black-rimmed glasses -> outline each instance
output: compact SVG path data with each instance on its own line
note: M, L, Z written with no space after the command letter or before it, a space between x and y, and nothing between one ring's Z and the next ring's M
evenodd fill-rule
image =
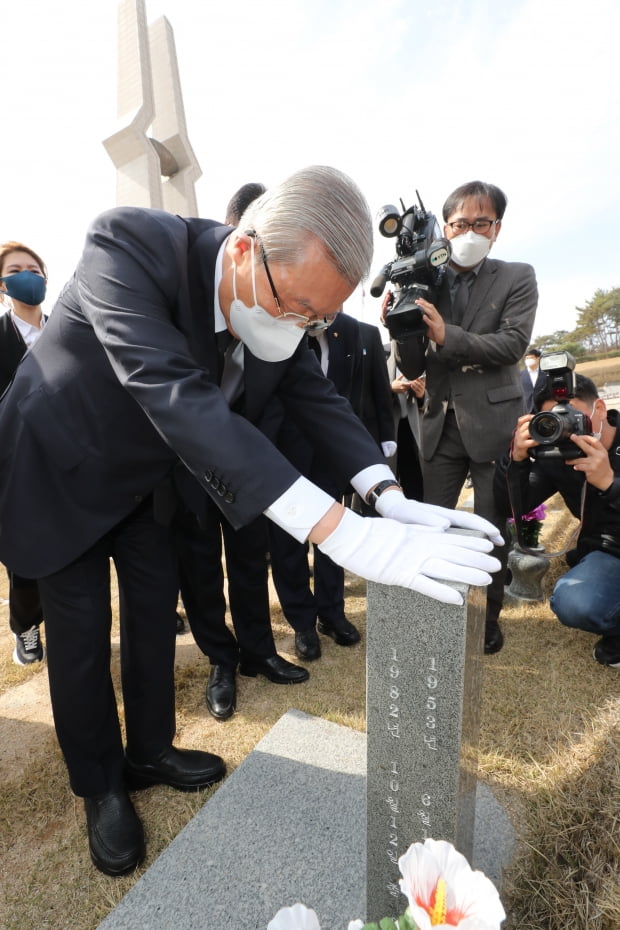
M279 315L278 319L286 319L299 321L303 330L308 333L314 333L322 331L328 328L332 323L336 317L337 313L327 315L320 319L310 320L302 314L284 311L282 308L280 300L271 275L264 247L261 241L254 231L250 234L255 238L260 249L262 260L273 297Z
M498 221L497 219L492 220L485 218L480 218L471 223L464 220L460 220L448 223L445 224L450 227L452 231L460 234L467 231L471 228L477 233L483 234L488 232L492 226L496 225Z

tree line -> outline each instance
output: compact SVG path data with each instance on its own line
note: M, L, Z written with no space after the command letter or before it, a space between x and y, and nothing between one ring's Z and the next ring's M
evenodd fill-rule
M620 355L620 287L607 290L599 289L584 307L577 307L577 325L573 331L559 330L553 333L537 337L532 344L545 351L568 351L577 359L595 356L599 357Z

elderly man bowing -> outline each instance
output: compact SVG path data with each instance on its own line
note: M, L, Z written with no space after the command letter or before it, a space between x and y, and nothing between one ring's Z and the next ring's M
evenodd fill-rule
M346 569L375 581L406 586L441 599L460 601L444 579L485 585L498 567L490 539L441 532L451 524L477 528L493 539L498 531L482 519L405 500L372 438L323 374L315 354L307 347L304 332L327 326L369 268L372 250L371 220L365 199L348 177L331 168L315 167L300 171L253 202L236 231L215 221L182 218L155 210L122 207L103 214L90 227L78 269L61 294L39 341L25 358L0 407L0 560L22 576L38 578L46 620L50 686L56 730L74 792L85 800L90 853L96 866L112 876L133 869L144 856L144 834L127 789L163 783L181 790L199 789L223 777L224 762L210 753L173 748L175 615L178 581L164 517L170 517L174 491L198 512L207 493L236 527L263 513L298 539L309 539ZM353 514L301 476L268 439L270 401L276 396L335 473L346 477L386 520L365 519ZM126 741L123 745L110 673L110 556L120 579L121 655Z

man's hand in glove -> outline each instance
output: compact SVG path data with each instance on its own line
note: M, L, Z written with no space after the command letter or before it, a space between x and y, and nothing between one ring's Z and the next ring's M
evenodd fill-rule
M425 532L416 526L390 519L363 518L346 509L341 520L331 533L318 542L319 549L344 568L364 578L388 585L400 585L447 603L463 604L460 593L440 581L461 582L472 585L488 585L492 579L489 573L500 569L500 562L488 554L494 546L489 539L442 532L438 527L436 532ZM416 503L405 499L397 492L407 505Z
M474 514L423 503L406 498L400 490L385 490L376 501L375 509L380 515L403 523L425 525L445 529L449 526L464 529L481 531L496 545L503 545L504 541L497 528L488 521Z

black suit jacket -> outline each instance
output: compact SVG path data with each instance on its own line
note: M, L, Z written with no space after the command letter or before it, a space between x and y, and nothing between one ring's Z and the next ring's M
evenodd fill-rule
M379 445L383 442L394 441L396 437L392 407L392 394L384 348L378 328L372 324L361 322L359 324L362 343L362 372L363 380L360 416L364 424Z
M320 370L314 353L303 343L289 361L266 364L245 350L245 408L243 416L231 412L216 383L217 355L214 333L214 269L218 250L231 229L213 221L180 218L161 211L127 207L111 210L97 218L88 231L84 251L74 276L64 288L40 338L25 357L0 405L0 560L21 575L40 578L69 564L128 514L166 478L183 465L214 500L234 527L246 524L263 511L297 479L298 472L258 429L271 399L276 395L339 475L349 477L381 458L372 439Z
M341 398L346 398L357 417L360 410L362 391L362 347L358 320L341 312L326 332L329 345L329 356L326 378ZM348 477L334 471L330 464L296 418L284 415L277 437L277 446L302 474L336 497L342 496L348 486ZM318 355L315 348L317 341L312 337L308 339L318 362ZM341 438L338 442L340 448L345 440Z
M6 312L0 316L0 395L4 392L14 376L15 371L27 348L25 343L10 314Z
M537 378L533 385L528 369L521 370L520 377L522 388L526 413L530 413L534 412L534 393L540 390L546 382L546 374L539 369L537 371Z

